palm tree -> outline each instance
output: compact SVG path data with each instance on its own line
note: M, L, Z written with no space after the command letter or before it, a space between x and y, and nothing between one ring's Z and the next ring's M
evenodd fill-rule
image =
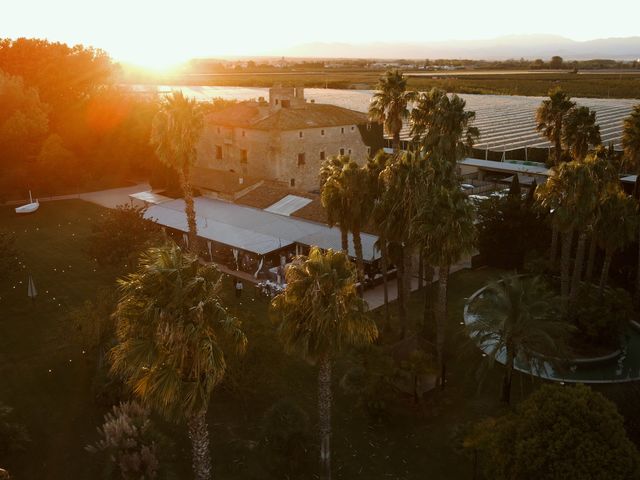
M536 114L537 130L543 133L546 138L554 145L555 153L555 165L559 166L562 160L562 132L565 119L568 113L575 105L568 95L559 87L549 91L549 98L543 101L537 110Z
M351 213L345 200L349 193L344 190L344 186L340 181L343 167L349 162L349 158L344 156L330 157L321 164L320 175L321 202L327 213L327 220L330 227L338 225L341 233L341 245L342 251L348 254L348 242L349 222L348 218Z
M528 365L531 370L535 369L540 360L540 354L560 357L564 347L564 340L571 327L567 322L556 320L553 310L554 297L538 277L528 278L511 275L489 285L477 306L478 315L476 320L468 326L469 335L481 345L490 347L487 357L488 365L493 365L498 356L505 355L505 368L501 392L501 400L509 404L512 381L516 358Z
M572 108L567 114L563 124L562 141L571 154L572 158L577 161L583 161L589 150L590 145L595 147L601 143L600 129L596 121L596 112L584 106Z
M436 323L436 342L437 362L439 370L438 378L440 386L444 388L446 380L446 357L445 353L446 339L448 284L448 279L451 267L465 255L472 252L475 239L474 209L468 198L457 186L451 187L434 185L432 189L422 194L419 201L427 211L421 213L416 221L416 234L424 236L431 265L438 265L438 293L435 311Z
M470 125L475 118L475 112L465 110L466 102L456 94L448 96L444 90L433 88L432 90L419 96L415 107L411 113L411 131L414 146L420 150L426 155L433 154L447 159L454 169L457 161L464 158L479 136L479 129Z
M212 391L224 376L227 368L225 347L230 346L238 353L244 352L247 342L239 321L229 314L219 298L220 274L214 266L201 266L196 255L184 253L175 243L150 249L141 256L138 270L119 281L121 297L114 313L117 325L118 344L110 351L113 373L123 378L143 403L169 419L185 419L192 444L193 471L197 480L209 480L212 474L206 413Z
M605 256L601 273L599 288L601 298L608 279L613 254L632 241L635 237L638 226L638 208L637 203L633 198L626 195L619 185L615 183L615 188L610 188L609 192L605 195L601 203L597 229L599 233L598 240L605 252Z
M409 115L409 106L417 97L417 92L413 91L407 91L407 81L403 74L398 70L389 70L380 78L369 107L369 117L373 120L383 123L384 127L388 134L393 135L393 148L396 153L400 148L400 132L403 126L403 122Z
M323 181L321 188L321 201L327 212L329 224L332 226L338 223L341 231L344 251L348 254L348 242L345 231L352 233L358 271L358 278L362 283L364 276L364 267L361 234L362 229L368 222L371 211L372 195L369 174L366 167L361 167L347 156L339 159L329 160L327 165L321 167L321 177Z
M275 297L272 303L278 335L286 351L297 354L319 365L318 385L319 432L321 445L320 456L321 478L327 480L331 478L330 454L331 420L331 371L333 358L344 348L357 345L368 345L375 341L378 333L375 323L367 313L367 305L358 295L356 287L356 271L344 252L328 251L324 254L318 247L312 247L308 257L301 257L289 267L286 273L287 285L284 292Z
M622 142L624 150L624 164L635 171L637 176L636 185L636 190L638 190L638 179L640 179L640 105L636 105L633 109L631 114L624 120L623 127L623 135ZM637 302L640 301L640 228L639 233L638 246L639 246L635 296Z
M186 98L182 92L178 91L165 98L153 121L151 137L151 142L160 161L177 171L181 188L183 192L189 235L189 249L197 254L198 248L196 218L191 180L191 168L194 164L196 159L196 149L203 127L203 117L201 109L196 100Z

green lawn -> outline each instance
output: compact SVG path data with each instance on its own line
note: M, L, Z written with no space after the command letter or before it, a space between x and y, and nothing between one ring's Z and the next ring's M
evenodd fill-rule
M33 440L26 451L9 459L6 465L17 479L79 479L94 476L97 470L94 459L82 447L95 440L95 431L106 409L94 402L91 386L95 370L94 358L86 356L67 315L70 308L94 296L100 287L112 285L120 272L98 267L84 252L90 225L105 210L81 201L43 203L38 213L21 218L7 208L0 212L0 227L16 232L23 268L12 282L3 281L0 292L0 400L15 407L17 416L27 427ZM462 334L460 323L464 299L498 273L486 269L456 273L451 278L450 321L451 353L449 383L445 392L431 392L420 406L414 406L410 398L397 398L388 422L374 426L337 385L350 360L348 356L339 360L334 371L334 451L333 466L336 478L470 479L470 462L460 450L460 432L470 422L497 411L500 407L497 401L500 369L493 371L480 395L473 374L481 354ZM276 340L268 317L266 299L253 297L251 289L246 289L240 304L231 294L231 280L225 279L224 297L231 308L244 322L250 344L248 354L240 361L233 361L234 368L225 382L214 394L210 410L211 439L215 466L220 478L233 479L267 478L264 468L264 456L255 445L260 438L260 423L265 410L281 397L292 397L305 409L314 424L316 404L316 372L313 366L284 354ZM188 471L190 460L189 450L183 434L175 435L179 472ZM40 294L34 304L26 296L27 271L32 274ZM411 314L421 319L423 291L412 297ZM516 400L530 389L528 380L523 383L516 381L514 396ZM308 478L316 471L316 449L312 446Z

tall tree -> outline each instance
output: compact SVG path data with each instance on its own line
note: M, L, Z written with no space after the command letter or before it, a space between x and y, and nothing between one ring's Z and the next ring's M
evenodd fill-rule
M480 345L491 346L486 358L490 366L494 364L498 356L505 355L505 367L500 398L506 403L510 403L512 380L516 358L528 365L532 372L537 368L538 357L541 353L560 358L570 326L567 322L556 319L553 312L554 296L538 277L528 278L512 275L490 284L478 304L479 314L476 321L468 326L470 334Z
M219 298L220 274L214 267L201 265L196 255L184 253L174 244L148 250L141 257L138 270L120 281L121 297L114 314L117 324L118 343L110 352L113 372L123 378L143 403L169 419L186 420L192 445L193 467L196 480L210 480L212 471L206 415L212 391L225 375L227 368L226 355L232 350L241 354L246 348L247 340L237 319L230 315Z
M318 403L320 446L320 479L327 480L331 478L331 452L330 448L331 426L331 374L333 358L344 348L354 345L367 345L376 340L378 332L375 323L366 312L366 302L359 297L356 287L356 271L345 253L329 250L325 253L313 246L308 257L291 265L286 272L287 285L284 292L275 297L272 303L277 331L286 351L297 354L308 360L318 364Z
M568 95L559 87L549 91L549 98L543 101L537 110L536 114L537 130L542 133L554 146L555 160L554 164L557 166L562 162L562 132L566 116L575 105Z
M364 276L364 267L361 234L362 229L368 222L371 213L372 191L368 172L365 167L361 167L347 156L325 161L321 169L321 201L327 212L328 221L331 226L339 224L342 236L343 249L348 255L348 230L352 233L358 271L358 278L362 283Z
M580 161L584 160L591 146L595 147L601 143L600 129L596 121L596 112L591 110L585 106L576 106L569 111L562 126L562 141L566 148L570 153L573 160Z
M198 246L196 217L191 180L191 170L196 158L196 146L203 128L203 116L199 105L195 99L187 98L179 91L165 98L160 109L153 121L151 137L151 142L160 161L174 169L178 174L184 197L189 236L189 247L192 252L198 253Z
M622 142L624 150L624 154L623 161L626 166L634 170L637 176L636 183L636 195L640 200L640 192L638 180L640 177L640 105L636 105L633 109L631 114L623 121L623 133ZM640 228L639 233L638 246L639 250L638 255L638 262L636 275L635 298L636 302L640 302Z
M404 120L408 118L409 114L409 105L417 99L417 92L407 90L407 80L400 70L389 70L380 78L369 107L369 115L371 119L383 123L386 131L393 136L393 148L396 153L400 148L400 132L402 128Z
M623 248L635 238L638 227L638 204L632 197L627 196L618 184L613 184L601 202L596 230L598 234L597 240L605 252L605 256L601 273L599 288L601 298L609 276L609 271L614 252Z
M472 253L475 241L474 209L467 196L458 188L434 187L433 191L428 193L426 200L431 203L427 208L432 212L426 214L422 223L418 225L418 230L423 230L423 235L428 246L429 261L438 268L438 291L435 311L436 323L436 342L437 360L439 371L438 379L441 388L445 388L446 378L446 334L448 314L447 308L448 294L448 282L451 266L460 260L463 256Z

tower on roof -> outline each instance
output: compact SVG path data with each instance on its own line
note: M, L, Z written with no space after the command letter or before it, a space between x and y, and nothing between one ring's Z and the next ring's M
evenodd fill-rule
M269 89L269 104L272 109L287 108L304 108L306 101L304 97L304 87L284 87L280 85L277 85Z

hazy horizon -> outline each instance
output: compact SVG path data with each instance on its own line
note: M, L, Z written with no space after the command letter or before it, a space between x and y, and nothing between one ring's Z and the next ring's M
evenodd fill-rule
M559 36L578 42L609 38L624 38L638 35L637 18L640 7L623 0L612 0L606 4L609 11L615 14L615 22L603 22L597 12L603 4L591 0L579 2L555 2L551 0L540 0L534 7L517 9L501 0L486 0L480 4L469 0L458 2L453 10L449 4L424 3L417 0L406 0L390 7L386 3L376 2L325 0L321 9L306 9L302 3L289 0L227 4L222 6L199 0L184 0L178 8L167 0L127 2L120 0L101 2L25 0L6 9L0 22L0 37L33 37L73 44L81 43L105 50L116 60L148 67L163 68L194 58L234 56L316 56L310 47L315 44L348 45L355 48L366 44L389 45L440 43L488 42L507 36ZM513 56L525 56L515 49ZM388 18L399 18L396 23L389 22ZM378 56L371 52L367 57ZM310 50L305 54L305 44Z

